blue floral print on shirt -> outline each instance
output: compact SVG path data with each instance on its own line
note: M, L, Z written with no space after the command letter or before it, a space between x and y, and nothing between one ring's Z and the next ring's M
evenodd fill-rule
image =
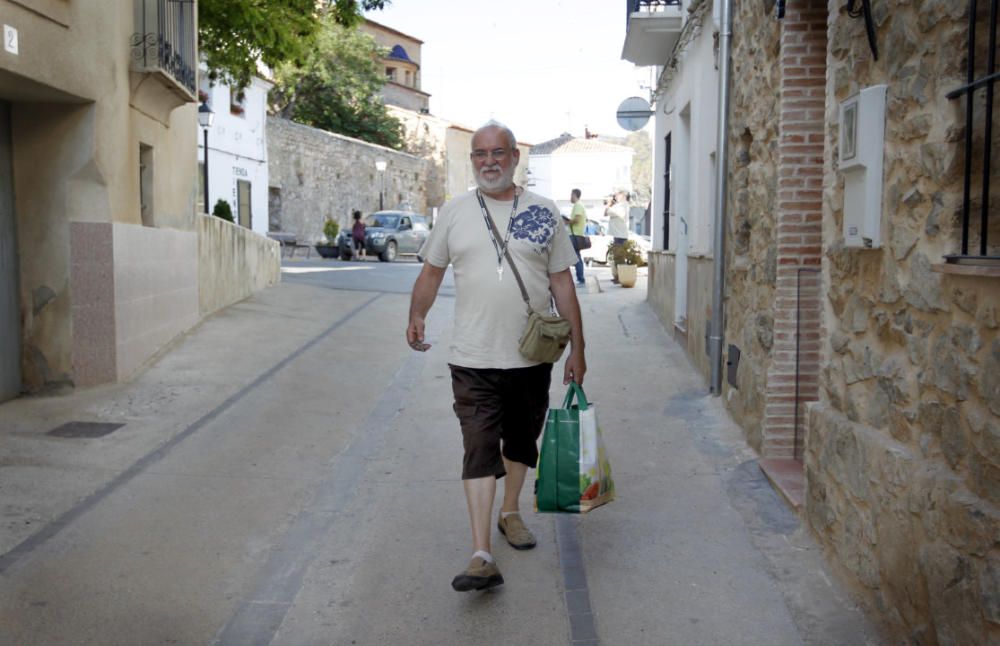
M550 209L537 205L530 205L527 210L521 212L514 217L512 228L512 237L518 240L526 240L536 245L539 252L547 248L553 235L556 221Z

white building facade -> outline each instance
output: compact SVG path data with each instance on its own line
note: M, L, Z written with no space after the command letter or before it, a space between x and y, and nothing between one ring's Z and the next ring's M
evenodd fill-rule
M235 223L264 235L269 231L268 198L268 168L266 138L266 114L267 94L272 86L271 82L255 77L246 89L242 100L225 84L210 85L207 76L203 74L198 98L214 112L212 125L208 129L208 193L207 212L211 212L219 199L229 202ZM205 209L204 194L205 135L203 127L198 130L198 143L200 206Z
M700 347L710 314L714 217L716 185L716 148L718 113L718 78L716 41L718 0L678 0L676 4L639 1L636 11L630 13L628 33L622 56L638 65L655 66L658 79L654 93L654 168L650 226L655 254L650 263L656 268L649 286L650 298L664 323L689 340L691 348Z
M581 189L581 201L587 210L589 219L604 221L604 199L617 191L632 192L631 169L634 152L632 148L594 139L576 138L566 134L557 138L532 146L529 162L528 186L533 191L554 200L565 214L570 210L570 192L575 188Z

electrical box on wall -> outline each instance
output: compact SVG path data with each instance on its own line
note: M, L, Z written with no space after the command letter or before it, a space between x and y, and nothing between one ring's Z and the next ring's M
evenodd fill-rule
M840 130L839 145L839 170L844 176L843 232L845 245L849 247L878 248L882 246L882 208L885 120L887 85L877 85L862 90L840 104L839 115Z

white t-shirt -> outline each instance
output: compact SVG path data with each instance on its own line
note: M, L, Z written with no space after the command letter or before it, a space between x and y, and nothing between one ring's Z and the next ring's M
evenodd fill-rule
M608 208L609 223L607 232L611 237L628 238L628 204L623 202L618 202Z
M471 191L448 202L442 207L420 254L430 264L440 268L452 265L456 289L455 328L448 362L461 367L507 369L538 365L520 356L518 342L527 322L528 312L514 276L505 258L502 282L497 279L497 254L475 192ZM549 275L563 271L575 265L577 258L555 202L526 190L519 196L508 248L525 285L533 310L544 313L548 311L551 297ZM503 239L511 219L513 201L499 202L484 195L484 201Z

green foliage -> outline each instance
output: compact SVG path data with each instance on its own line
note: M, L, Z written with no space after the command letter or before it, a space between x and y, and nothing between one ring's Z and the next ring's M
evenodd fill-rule
M632 148L635 152L631 168L631 179L636 195L635 203L641 206L647 205L651 200L651 186L652 148L649 133L644 130L640 130L629 134L626 140L626 145Z
M272 110L281 116L307 125L396 149L403 147L402 125L388 113L380 97L380 91L386 81L378 58L382 52L371 37L354 29L346 28L331 19L325 19L321 30L317 33L314 46L300 64L286 63L275 70L275 85L270 97Z
M231 208L228 202L220 198L215 204L213 208L212 214L217 217L230 222L234 222L234 220Z
M272 69L286 62L301 60L312 50L315 37L320 29L324 14L332 22L355 27L362 19L361 10L383 9L391 0L329 0L318 7L316 0L198 0L198 15L200 52L204 57L212 80L220 80L228 83L239 96L248 85L260 61Z
M643 258L637 244L634 240L628 239L623 244L615 246L613 252L615 264L639 265L643 264Z
M340 228L339 223L328 216L324 223L323 232L329 244L335 244Z

